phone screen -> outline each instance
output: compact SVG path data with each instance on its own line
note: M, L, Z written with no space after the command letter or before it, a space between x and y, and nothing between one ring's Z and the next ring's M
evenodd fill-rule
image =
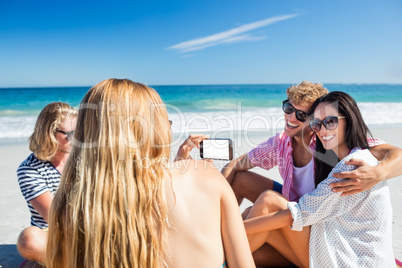
M200 149L201 149L201 156L202 158L213 159L228 160L232 160L233 157L232 142L230 139L207 139L202 141Z

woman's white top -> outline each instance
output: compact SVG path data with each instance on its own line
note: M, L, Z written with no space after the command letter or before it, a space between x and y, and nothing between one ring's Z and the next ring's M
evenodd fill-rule
M307 193L313 192L315 188L314 171L314 157L312 157L311 161L305 166L301 167L297 167L293 165L293 187L294 189L300 197Z
M353 165L346 165L345 161L352 158L361 159L372 166L378 165L378 161L368 150L354 149L350 154L337 164L326 179L318 185L314 191L301 197L299 203L293 202L287 203L293 218L292 230L301 231L304 226L311 226L309 246L309 263L311 267L396 267L394 257L392 243L392 209L388 186L386 182L381 182L369 190L359 193L345 196L332 192L328 184L341 180L332 176L333 172L351 171L357 168Z

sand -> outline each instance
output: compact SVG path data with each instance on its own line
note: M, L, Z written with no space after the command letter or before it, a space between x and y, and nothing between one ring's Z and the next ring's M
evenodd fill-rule
M20 192L16 176L16 170L19 165L30 153L27 142L23 141L17 143L13 142L8 144L2 143L0 146L0 168L1 172L0 177L0 215L2 215L0 222L0 267L17 267L23 260L16 250L16 243L18 236L22 229L30 225L30 216L27 205ZM402 260L402 205L401 201L402 195L402 176L388 180L390 188L391 198L394 212L393 221L393 240L395 257ZM273 133L261 132L255 132L249 133L241 131L236 133L232 136L234 143L235 156L242 155L261 142L273 135ZM389 127L387 128L372 128L373 135L386 141L391 144L402 148L402 127ZM269 171L256 168L256 172L281 182L281 178L276 167ZM172 156L176 153L179 146L186 136L175 136L172 148ZM214 161L215 166L221 168L226 162L218 161ZM252 203L245 201L239 209L242 210ZM194 150L191 155L195 158L198 158L198 150ZM220 133L219 137L225 136L225 133Z

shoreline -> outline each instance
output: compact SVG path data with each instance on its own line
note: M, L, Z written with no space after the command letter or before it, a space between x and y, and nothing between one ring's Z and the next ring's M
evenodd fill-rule
M0 142L0 170L2 170L0 177L0 185L2 185L0 192L0 212L3 217L0 223L0 267L17 267L24 260L17 252L15 245L19 234L22 230L30 225L30 214L25 201L20 192L17 180L16 171L20 164L30 153L27 140L19 139L19 142ZM394 213L393 218L393 238L394 254L396 258L402 259L402 204L400 201L402 197L402 176L388 180L393 209ZM217 135L220 137L231 134L234 142L234 158L250 151L255 146L276 134L268 131L247 131L247 137L239 136L237 131L232 131L235 133L224 132ZM374 137L379 138L392 145L402 148L402 126L397 127L391 126L390 127L372 128L370 129ZM253 171L282 183L282 180L276 167L268 171L258 168L254 168ZM173 134L173 141L175 141L171 149L171 161L173 160L179 146L188 136ZM228 162L226 161L214 161L214 165L220 169ZM199 159L198 150L194 149L191 154L192 158ZM240 208L241 211L252 202L243 202ZM244 134L244 132L240 132L239 134Z

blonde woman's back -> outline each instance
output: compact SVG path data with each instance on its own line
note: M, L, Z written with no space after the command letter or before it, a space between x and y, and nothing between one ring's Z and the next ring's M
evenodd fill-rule
M252 267L252 258L244 228L235 199L230 187L217 170L209 166L202 167L203 162L185 161L178 163L171 168L171 174L165 167L170 153L171 132L166 108L156 91L142 84L125 79L107 79L92 87L83 98L78 116L73 149L63 174L60 187L55 196L50 213L49 232L46 263L48 267L147 267L195 267L220 267L226 258L231 267ZM171 221L171 225L167 224L167 218Z
M235 198L231 189L219 171L206 161L185 160L172 163L169 167L171 178L167 171L165 178L165 187L168 206L168 217L171 225L168 229L166 255L165 259L169 267L221 267L227 260L229 267L250 267L254 265Z

